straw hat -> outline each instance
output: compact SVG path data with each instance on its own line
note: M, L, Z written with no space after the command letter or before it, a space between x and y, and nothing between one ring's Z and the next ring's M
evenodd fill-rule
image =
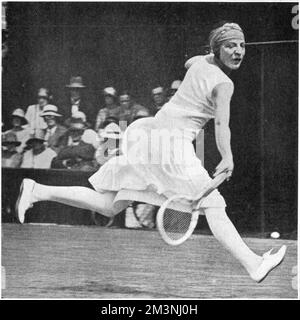
M21 144L21 142L17 140L17 138L15 134L11 132L8 132L8 133L4 135L2 142L2 145L5 146L12 144L16 146L22 145Z
M103 94L105 95L109 95L115 97L117 93L115 89L116 88L111 87L107 87L103 90Z
M41 117L48 116L48 115L57 117L61 117L62 115L58 113L58 108L54 105L49 104L45 106L42 113L41 112Z
M17 117L21 119L22 123L22 125L27 124L27 121L25 117L25 112L20 108L18 108L14 110L12 114L12 117Z
M119 100L122 101L126 100L125 101L131 100L130 99L130 95L128 94L123 94L119 96Z
M86 124L86 116L83 112L79 111L76 111L72 116L70 120L69 126L69 130L82 130L86 129L87 125Z
M71 76L70 83L65 86L68 88L85 88L87 87L83 84L83 80L81 76L73 76L72 78Z
M157 87L153 89L152 92L153 95L160 94L162 94L164 91L165 90L161 87Z

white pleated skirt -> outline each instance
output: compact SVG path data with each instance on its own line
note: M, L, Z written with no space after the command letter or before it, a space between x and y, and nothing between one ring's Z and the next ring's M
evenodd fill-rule
M102 193L109 191L113 191L117 192L114 202L114 208L116 212L122 211L133 201L143 202L159 206L169 197L177 194L184 195L191 197L196 197L211 180L209 175L202 165L201 161L196 155L191 139L179 130L172 130L164 128L162 123L155 118L144 118L136 121L129 126L125 131L122 143L122 149L123 155L112 158L107 162L94 174L89 179L89 181L96 191ZM215 207L226 207L226 203L218 190L214 190L202 203L202 208Z

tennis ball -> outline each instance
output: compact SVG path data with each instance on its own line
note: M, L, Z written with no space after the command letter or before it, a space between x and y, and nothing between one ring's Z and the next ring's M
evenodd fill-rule
M272 232L270 236L272 237L270 238L277 239L281 236L280 235L279 232Z

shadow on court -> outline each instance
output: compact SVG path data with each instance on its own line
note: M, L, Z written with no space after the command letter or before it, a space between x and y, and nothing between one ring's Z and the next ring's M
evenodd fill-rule
M284 242L288 247L286 258L280 266L269 275L263 283L257 285L249 278L244 270L218 243L212 236L195 235L180 247L167 246L161 239L158 232L120 229L107 229L99 227L16 224L2 224L2 263L6 272L6 289L2 291L2 298L94 298L113 299L160 298L164 299L191 298L199 299L218 298L297 298L297 292L292 286L295 281L292 269L297 263L297 241L246 238L246 242L252 249L261 254L273 247L277 250Z

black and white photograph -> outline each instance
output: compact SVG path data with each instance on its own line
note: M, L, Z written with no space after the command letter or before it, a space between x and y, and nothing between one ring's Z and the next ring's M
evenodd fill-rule
M299 8L298 2L63 2L25 2L1 1L2 23L1 112L2 173L1 178L1 299L8 300L111 300L112 304L100 311L101 315L124 315L112 302L116 300L169 300L170 307L148 305L143 315L191 315L197 313L197 300L271 300L298 300L298 66ZM175 300L194 300L193 307L179 308ZM140 310L128 308L126 316L131 317Z

